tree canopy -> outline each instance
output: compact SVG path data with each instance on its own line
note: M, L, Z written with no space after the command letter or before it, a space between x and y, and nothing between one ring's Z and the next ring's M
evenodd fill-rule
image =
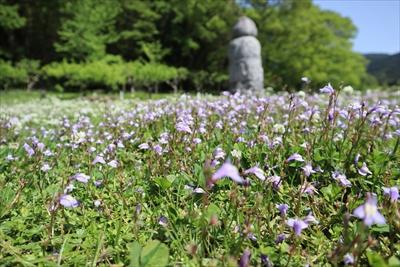
M189 88L205 87L226 89L228 59L227 49L231 36L232 27L239 16L246 15L252 18L257 24L261 44L266 86L298 88L301 77L307 76L318 86L329 82L338 85L343 83L358 87L366 80L366 61L363 56L352 51L352 41L357 31L351 20L333 12L322 10L310 0L244 0L240 1L230 0L165 0L153 1L131 0L110 0L106 1L84 0L38 0L33 2L18 0L0 0L0 34L7 37L0 41L0 57L3 63L12 64L24 59L40 60L41 66L56 62L70 62L78 65L101 60L109 55L120 56L123 61L137 61L142 63L163 64L178 68L183 67L189 71L185 85Z

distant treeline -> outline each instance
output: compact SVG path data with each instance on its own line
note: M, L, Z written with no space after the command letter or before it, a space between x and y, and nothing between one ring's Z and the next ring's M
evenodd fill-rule
M366 71L367 60L363 56L352 51L352 39L357 31L351 20L331 11L323 11L310 0L217 0L161 0L155 1L133 0L37 0L33 1L17 0L0 0L0 84L0 88L20 87L58 89L104 89L139 88L156 89L160 87L176 90L183 87L187 90L218 90L227 89L227 47L231 37L231 29L237 19L242 15L250 16L257 24L261 44L266 86L290 88L298 88L302 77L309 77L315 87L330 82L337 86L343 84L358 88L375 81Z
M375 77L379 83L379 84L391 86L394 85L400 85L400 53L391 55L387 54L366 54L365 56L369 62L367 68L368 73Z

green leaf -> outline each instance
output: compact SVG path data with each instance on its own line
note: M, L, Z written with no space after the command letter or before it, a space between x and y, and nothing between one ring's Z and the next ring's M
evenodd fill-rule
M141 255L141 265L139 266L148 267L163 267L167 265L169 256L169 251L168 247L164 244L157 240L151 240L153 241L149 241L143 249Z
M130 266L133 267L140 266L140 258L141 248L142 250L140 243L136 241L131 245L130 250Z
M390 232L389 225L387 224L383 224L385 225L377 225L372 227L371 230L371 231L379 233L386 233Z
M373 267L385 267L389 266L385 263L385 261L382 257L382 256L377 253L370 251L368 253L367 251L367 256L369 264Z
M391 257L390 257L388 262L389 266L390 267L400 267L400 261L397 257L393 256Z

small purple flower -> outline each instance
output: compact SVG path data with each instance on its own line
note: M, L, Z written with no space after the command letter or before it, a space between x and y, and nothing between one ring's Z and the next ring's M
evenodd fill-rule
M276 208L279 210L282 217L286 216L287 212L287 211L289 207L287 204L278 204L277 203Z
M64 194L66 194L72 192L75 188L73 184L74 183L71 183L67 185L64 190Z
M340 186L347 187L351 187L351 182L347 179L346 175L343 174L337 171L336 171L332 173L332 178L337 181L342 185Z
M119 164L117 160L112 160L106 164L113 168L117 168Z
M35 153L35 152L26 142L23 146L29 157L32 157Z
M282 233L283 234L279 234L276 239L275 242L276 244L280 244L281 243L286 239L286 235Z
M219 159L224 158L226 154L223 150L222 148L218 147L214 150L213 154L214 158L215 159Z
M296 153L295 153L289 157L286 161L288 162L293 161L304 162L304 160L300 154Z
M391 202L396 202L399 198L399 191L398 187L394 186L389 188L387 187L383 187L383 189L384 195L390 197Z
M192 190L194 191L191 192L198 194L202 194L206 193L205 190L199 187Z
M304 221L300 219L291 219L293 218L289 219L288 218L287 225L290 227L294 230L295 234L295 235L300 236L303 229L306 229L308 226L308 224Z
M99 155L97 155L93 161L92 164L93 165L98 164L96 163L106 164L105 160L104 160L103 156Z
M43 151L45 147L45 145L43 143L39 142L39 144L38 142L36 146L39 151Z
M248 267L250 266L250 262L251 252L249 249L245 249L245 250L242 255L239 262L239 267Z
M168 226L168 218L164 216L160 216L158 220L158 224L164 227Z
M143 143L139 145L139 149L144 150L150 149L148 148L150 147L148 143Z
M308 224L319 224L319 221L313 216L312 212L308 212L310 213L304 218L304 222Z
M359 159L361 155L358 153L357 153L354 160L354 164L357 165L359 161Z
M368 168L365 162L363 162L363 164L361 168L359 170L358 168L358 173L363 176L367 176L368 174L372 175L372 173Z
M90 178L90 176L86 175L83 173L78 173L73 176L71 178L78 181L83 183L87 183Z
M344 255L343 260L344 264L347 265L352 265L354 262L354 258L352 254L348 253Z
M192 132L192 131L189 126L186 122L178 122L176 125L176 130L180 132L185 132L191 134Z
M281 177L276 175L274 175L269 177L268 176L267 181L272 183L275 190L279 190L281 186L282 182L281 184Z
M308 164L303 167L302 168L305 176L308 177L312 174L316 172L315 169L314 171L311 164Z
M162 153L162 149L161 145L157 144L153 147L153 150L159 155L163 154Z
M48 157L52 156L54 154L48 149L44 151L43 154Z
M214 182L224 177L228 177L230 178L237 183L242 184L244 183L244 179L240 176L238 170L235 166L228 162L225 162L212 176L212 181Z
M59 201L61 205L67 208L75 208L79 206L79 202L73 197L71 195L65 194L61 196Z
M379 213L377 205L377 200L376 196L369 194L368 193L366 202L362 205L358 207L354 210L353 215L363 220L364 224L367 226L369 226L373 224L385 224L385 218Z
M51 168L48 163L44 163L41 168L41 171L46 172L48 172Z
M96 187L100 187L103 183L103 181L101 180L97 180L93 182Z
M320 92L326 94L330 94L330 95L334 93L335 92L333 88L329 82L328 85L327 85L320 89Z
M300 189L302 193L309 194L307 195L312 195L317 192L317 190L311 183L305 182L301 187Z
M254 167L253 167L244 171L244 174L247 174L252 173L253 174L258 178L263 181L265 180L265 176L263 170L259 168L256 166Z

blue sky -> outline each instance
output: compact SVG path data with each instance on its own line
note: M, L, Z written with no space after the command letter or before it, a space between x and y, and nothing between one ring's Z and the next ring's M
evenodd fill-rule
M343 16L351 18L358 30L357 35L353 42L353 49L358 52L365 53L387 53L392 54L400 52L400 0L314 0L313 2L323 9L335 11L339 13Z

